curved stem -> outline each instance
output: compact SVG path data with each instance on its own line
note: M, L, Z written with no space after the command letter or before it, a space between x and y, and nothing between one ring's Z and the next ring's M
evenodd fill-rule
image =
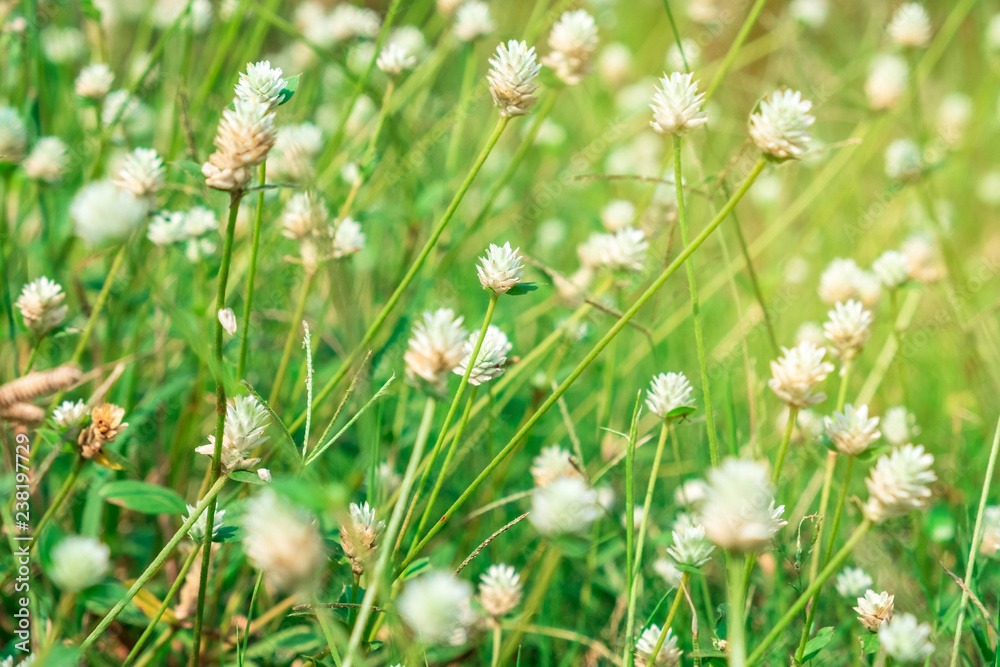
M681 580L676 595L663 625L657 642L647 661L647 665L655 665L659 653L662 648L668 632L677 613L687 585L690 579L690 572L683 572Z
M260 164L258 182L262 189L258 193L257 207L252 240L250 262L247 279L247 294L244 308L238 364L237 378L243 380L245 371L251 314L255 288L255 280L263 214L265 190L263 188L266 182L266 161Z
M126 243L123 242L113 260L107 276L82 333L78 339L75 349L68 363L73 364L78 364L88 344L98 317L107 301L111 287L125 257L126 253Z

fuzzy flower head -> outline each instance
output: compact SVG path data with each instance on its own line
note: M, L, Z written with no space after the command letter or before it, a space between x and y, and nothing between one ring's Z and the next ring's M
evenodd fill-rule
M422 320L415 325L404 358L407 376L411 382L422 382L427 384L429 389L439 394L446 392L448 376L462 361L466 355L465 348L467 333L463 326L463 317L456 317L452 309L442 308L435 311L426 311Z
M874 633L878 632L881 626L892 619L894 608L894 596L886 592L876 593L869 589L864 593L863 597L857 597L858 606L853 608L858 614L858 619L868 631Z
M329 222L329 213L325 203L319 196L311 192L300 192L291 196L285 206L281 216L284 236L294 240L302 241L313 235Z
M862 405L855 409L851 404L845 406L844 413L834 412L833 417L826 417L824 421L827 435L839 452L847 456L856 456L862 453L881 436L878 426L879 418L875 417L869 418L869 410L867 405Z
M871 311L865 310L862 303L853 299L843 303L838 303L828 313L829 320L824 324L825 335L842 359L847 360L856 358L862 350L870 335L873 317Z
M910 2L900 6L887 27L887 31L891 39L898 45L904 47L924 47L929 43L931 36L931 26L929 18L923 6L916 2Z
M214 142L217 149L202 166L202 172L209 187L220 190L235 192L241 191L250 181L253 169L266 159L268 153L276 141L276 132L274 126L274 112L269 104L254 98L237 97L233 103L233 109L224 109Z
M91 423L79 433L77 443L82 457L88 459L97 458L102 452L103 446L114 441L120 433L128 427L128 423L123 422L125 412L122 407L109 403L104 403L91 410Z
M571 477L582 478L580 471L574 463L570 453L556 444L543 449L533 460L531 470L533 480L536 487L543 487L562 477Z
M420 641L429 644L447 644L456 632L461 630L467 617L467 611L473 591L469 583L443 571L431 571L407 582L399 598L397 607L404 620Z
M332 257L339 259L358 253L366 246L366 235L362 232L360 224L351 217L346 217L337 224L333 230L332 241Z
M652 413L665 420L677 418L677 415L671 416L673 412L682 408L694 409L694 399L692 395L693 390L684 373L660 373L653 378L647 391L646 405ZM685 409L684 414L689 413Z
M865 85L865 94L872 109L881 110L893 108L901 99L907 88L909 77L909 69L905 59L897 55L891 54L882 54L873 59Z
M549 537L564 534L578 534L586 530L600 514L596 492L589 487L583 479L578 476L562 476L543 486L535 488L532 494L529 520L542 535Z
M643 231L633 227L625 227L612 234L602 234L596 235L597 239L596 248L599 254L599 260L602 265L614 271L638 271L642 269L649 246Z
M706 500L701 507L701 519L708 539L721 548L728 550L747 553L760 550L767 545L778 530L787 523L781 519L785 506L775 507L767 464L741 459L727 458L717 467L710 470L707 476L709 486Z
M666 550L677 565L695 568L699 568L709 560L714 547L707 539L704 527L690 521L686 521L676 524L672 533L673 539L673 545Z
M904 406L893 406L886 410L881 421L881 431L887 442L895 447L908 443L921 432L916 420L916 416Z
M468 379L469 384L477 386L502 375L506 367L507 355L512 350L512 345L504 332L494 325L490 325L487 330L482 344ZM453 371L456 375L464 375L471 361L471 356L479 337L479 332L472 332L463 347L464 356L461 362Z
M60 405L53 409L52 416L53 422L59 427L63 429L69 429L79 425L87 413L87 406L81 399L75 402L71 401L63 401Z
M76 193L70 207L70 215L73 220L76 235L92 245L98 245L111 241L122 241L143 222L147 213L147 203L130 192L119 187L110 181L104 180L89 183Z
M204 511L194 523L188 533L188 537L196 544L200 544L203 542L207 528L208 511ZM214 514L213 528L212 529L213 539L216 537L223 524L223 518L226 513L226 510L216 510ZM194 512L196 508L191 505L187 505L187 516L190 517Z
M678 647L678 637L672 633L672 629L668 628L659 652L656 657L655 663L650 663L649 661L662 634L660 627L656 624L652 624L642 632L635 645L635 661L636 667L651 667L655 666L672 667L679 665L683 653Z
M48 183L55 183L61 180L66 170L68 163L68 152L65 143L57 137L44 137L40 139L22 164L26 174L30 178Z
M522 595L520 577L512 566L501 564L493 564L481 577L479 588L479 600L486 612L495 618L500 617L512 611L520 602Z
M905 664L922 662L933 653L934 647L929 638L932 631L931 626L925 623L920 624L912 614L906 613L898 616L894 616L878 628L879 640L883 650L896 662Z
M68 593L79 592L100 582L110 568L110 548L92 537L72 535L64 538L54 547L50 555L51 566L48 573L50 578L59 588Z
M650 124L656 132L666 135L683 135L699 127L707 122L707 114L701 109L706 94L698 92L698 82L693 80L693 74L674 72L668 76L664 75L660 80L660 87L656 89L651 106L654 117Z
M480 0L471 0L462 4L455 13L455 25L454 30L457 37L461 40L467 42L472 42L493 32L496 28L487 3Z
M366 502L360 505L353 503L349 507L350 521L341 526L340 531L341 543L345 554L350 560L353 573L358 576L362 575L375 552L377 540L385 528L385 522L376 518L375 510Z
M25 285L15 305L20 311L26 327L37 337L42 337L60 325L65 319L67 312L67 306L63 305L65 294L59 284L43 276Z
M274 146L268 157L267 171L269 176L273 173L276 180L300 183L310 183L315 177L315 169L314 162L323 145L323 134L319 127L307 122L299 124L283 126L278 130Z
M83 68L75 81L75 94L88 99L97 100L103 99L109 92L114 79L114 74L105 63L94 63Z
M906 239L902 245L901 251L906 258L909 278L919 282L928 283L941 279L944 275L945 271L940 251L933 239L921 234L916 234Z
M914 180L920 176L924 167L923 160L919 146L913 140L906 138L901 138L893 141L886 149L884 157L885 163L885 172L888 177L895 180L910 181Z
M763 153L772 159L783 160L798 158L803 155L811 138L808 129L816 120L810 113L812 102L803 99L799 91L780 90L761 100L758 111L750 116L749 125L749 132L752 139Z
M909 271L906 256L901 252L894 250L888 250L876 259L872 266L872 270L884 287L891 290L896 289L904 283L908 278Z
M580 83L589 70L592 57L598 46L597 29L594 18L583 9L565 12L553 26L547 43L553 51L541 61L553 70L558 78L568 85L575 85Z
M863 510L865 514L874 524L904 515L911 511L923 509L931 497L930 485L937 479L932 467L935 458L925 451L923 446L908 444L880 457L865 482L871 495Z
M305 588L319 577L326 560L323 542L315 520L307 513L289 505L269 488L247 501L243 518L243 525L246 531L243 542L245 553L253 565L262 571L268 584L281 591L292 591Z
M484 257L480 257L480 264L477 268L479 279L484 289L491 291L494 295L502 295L523 279L524 267L518 248L512 250L508 241L502 246L490 244Z
M839 302L845 302L859 297L859 291L858 287L862 280L863 271L853 259L847 258L835 258L821 274L819 286L819 296L826 304L833 305Z
M607 231L613 233L623 228L630 226L635 218L635 206L631 201L623 199L618 199L610 202L602 209L601 216L602 223Z
M777 396L791 407L801 409L821 402L826 399L826 394L815 390L835 368L832 364L823 360L825 350L814 345L808 341L803 341L792 349L782 348L784 356L776 361L771 361L772 378L768 384Z
M238 99L257 102L265 105L270 111L274 111L280 103L282 92L286 87L287 83L280 68L272 67L269 61L262 61L257 63L248 63L245 73L240 73L239 80L235 88L235 94Z
M137 197L148 197L153 195L165 185L165 170L163 161L155 150L151 148L135 148L125 159L118 178L115 182L119 187L132 193Z
M525 115L537 101L534 93L538 87L536 81L541 68L536 59L534 47L529 48L524 41L511 40L504 44L500 44L497 48L496 55L489 60L491 68L487 78L492 96L501 116L508 117Z
M872 584L872 578L860 568L845 567L835 578L835 588L840 596L847 598L855 598L863 594Z
M1000 506L992 505L985 507L983 518L983 533L980 545L980 553L986 556L991 557L995 556L1000 550Z
M251 396L239 396L228 403L224 429L224 436L222 446L222 464L225 471L246 470L259 462L260 458L248 458L249 452L269 439L265 432L269 422L268 411ZM214 455L215 443L215 435L209 435L209 444L197 447L195 451L210 457Z
M27 141L26 129L23 121L17 112L9 106L0 106L0 163L18 163L23 159Z
M395 42L389 42L383 49L379 55L376 63L378 68L390 76L398 76L404 71L411 69L416 65L417 59L399 44Z

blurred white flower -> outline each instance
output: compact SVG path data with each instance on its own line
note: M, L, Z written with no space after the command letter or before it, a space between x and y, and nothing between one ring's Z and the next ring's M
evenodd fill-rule
M964 136L968 124L973 114L973 103L970 97L964 93L958 92L952 92L945 96L938 107L937 116L937 129L938 133L948 145L953 146L959 143Z
M864 308L862 303L853 299L846 302L839 302L828 313L828 320L824 325L825 335L839 356L845 360L855 359L861 352L870 335L873 318L872 313Z
M808 27L812 29L817 29L822 27L826 21L829 11L829 4L828 0L793 0L789 3L788 10L790 16Z
M110 548L95 538L75 535L71 535L62 539L51 551L50 558L49 577L57 587L68 593L76 593L99 583L110 569Z
M243 542L245 552L252 564L263 572L267 583L277 589L284 591L304 590L319 577L326 562L323 541L314 518L307 513L290 505L268 488L246 502L242 521L246 532Z
M522 594L520 578L513 567L503 564L493 564L481 577L479 588L479 600L485 610L495 618L502 616L510 612L519 604Z
M631 73L632 65L632 53L627 45L615 42L608 44L602 49L597 62L597 70L602 82L609 86L614 87L620 86L627 81Z
M893 141L887 148L884 155L885 163L885 173L890 179L907 180L912 180L919 176L923 169L923 159L919 148L913 140L905 138L901 138Z
M53 422L62 429L69 429L79 425L88 411L86 404L81 400L74 401L63 401L60 405L53 409L52 416Z
M24 160L22 164L26 174L30 178L48 183L58 182L63 176L68 164L68 152L65 143L57 137L42 137L37 142L29 155Z
M665 62L669 69L680 72L696 68L700 63L702 50L696 41L688 38L683 38L679 47L676 41L672 43L668 49ZM683 48L683 58L681 50Z
M683 522L683 525L675 525L672 535L673 539L673 545L667 551L677 565L695 568L699 568L708 561L714 548L708 540L703 526L690 522Z
M674 496L674 501L678 506L696 508L707 498L708 492L708 485L704 480L697 478L693 478L685 481L676 489Z
M9 106L0 106L0 163L19 163L23 158L27 141L25 124L17 112Z
M835 258L821 274L818 293L821 299L830 306L840 302L845 302L859 297L858 286L862 279L863 271L852 258Z
M911 663L922 662L933 653L934 647L929 638L932 632L931 626L925 623L920 625L917 620L912 614L906 613L893 617L879 627L878 632L879 640L883 650L895 661L901 663Z
M398 601L397 607L404 620L420 641L430 644L444 644L449 642L455 632L463 627L467 608L473 592L469 583L443 571L430 571L406 582Z
M132 193L137 197L148 197L153 195L165 185L165 170L163 161L155 150L151 148L136 148L126 156L121 169L115 182L119 187Z
M873 582L870 576L860 568L845 567L836 577L834 584L839 595L846 598L856 598L862 595L871 586Z
M127 90L120 89L111 92L106 96L101 111L101 122L106 128L109 127L118 119L119 125L131 119L140 108L139 100Z
M497 48L496 55L489 60L491 69L487 77L490 87L491 94L501 116L509 117L527 114L530 109L538 101L534 94L538 87L537 80L541 65L537 64L534 47L529 48L524 41L511 40L504 44L500 44Z
M543 448L532 461L531 472L535 486L542 487L562 477L573 477L582 478L581 473L574 463L569 452L556 445Z
M865 94L872 109L879 110L892 108L899 102L907 88L909 77L909 69L905 59L895 54L880 54L872 61L865 85Z
M493 32L497 28L492 18L488 4L479 0L471 0L460 5L455 15L455 35L464 42L472 42Z
M937 479L932 467L934 460L933 456L925 452L923 446L907 444L879 458L866 480L870 496L863 513L875 524L924 508L931 495L930 485Z
M311 236L328 223L329 213L325 203L319 196L311 191L295 193L290 197L283 210L281 217L284 236L291 239L301 241Z
M542 535L549 537L562 534L577 534L587 529L600 514L596 493L578 476L562 476L543 486L537 487L532 492L529 520Z
M79 61L84 54L86 45L84 36L80 30L74 27L53 25L41 31L40 36L41 47L46 58L54 64L61 65Z
M594 239L597 243L598 256L602 265L614 271L637 271L642 270L649 245L642 230L632 227L625 227L612 234L605 234L595 235Z
M899 446L910 442L912 438L919 434L920 430L916 422L916 416L907 410L906 406L895 406L886 410L881 421L881 431L887 442L894 446Z
M319 128L311 123L306 122L300 124L284 126L278 129L275 143L268 157L267 171L269 177L273 175L276 181L290 181L296 183L310 183L315 177L315 160L323 146L323 133Z
M935 241L929 235L917 234L906 239L903 243L901 249L906 258L910 278L918 282L929 283L940 279L944 276L945 270L940 251Z
M334 258L342 258L361 251L365 247L366 241L366 236L361 230L360 224L351 217L346 217L336 225L333 236L333 248L332 253Z
M122 241L135 229L140 226L147 213L147 204L145 200L138 198L131 192L120 188L109 180L90 182L77 192L70 206L70 215L73 220L76 235L92 245L98 245L108 241Z
M785 506L775 507L767 464L742 459L726 458L719 466L709 470L707 496L700 510L701 518L707 537L719 547L727 550L747 553L760 550L767 545L778 530L787 523L781 519Z
M672 667L680 664L682 652L678 647L678 639L670 628L666 628L666 635L654 664L649 661L662 633L660 627L654 623L645 629L637 640L635 646L635 661L636 667L650 667L657 666Z
M810 113L812 102L803 99L800 92L789 90L779 90L766 97L760 102L759 111L750 116L749 125L749 134L760 150L767 155L777 159L786 159L799 158L804 154L811 139L808 129L816 120Z
M94 63L83 68L77 77L74 85L76 94L82 97L94 100L103 99L109 92L114 79L114 74L105 63Z
M568 85L576 85L583 79L589 70L592 57L598 46L597 29L594 19L586 10L566 11L553 26L547 43L553 52L542 59L543 64L553 70L558 78Z
M693 81L693 75L674 72L668 76L664 75L660 80L660 87L654 91L653 102L650 106L653 111L653 120L649 123L658 133L668 135L683 135L699 127L707 122L707 114L701 110L705 95L698 92L698 82Z
M907 280L909 272L906 257L901 252L894 250L890 250L883 253L872 265L872 270L881 282L882 286L888 289L896 289Z
M382 50L377 59L377 65L380 70L391 76L397 76L406 70L412 69L416 65L417 61L416 57L408 52L401 46L394 42L390 42Z
M635 206L630 200L617 199L609 202L604 208L601 213L601 217L602 223L607 231L613 233L626 227L630 226L635 218Z
M431 390L442 395L447 387L448 376L461 362L465 355L464 349L467 336L462 317L456 317L451 309L444 308L434 311L425 311L422 320L415 324L408 348L404 355L407 377L412 381L425 381Z
M905 47L924 47L929 43L931 36L931 24L926 12L922 5L916 2L910 2L900 6L893 16L887 28L888 34L897 45Z

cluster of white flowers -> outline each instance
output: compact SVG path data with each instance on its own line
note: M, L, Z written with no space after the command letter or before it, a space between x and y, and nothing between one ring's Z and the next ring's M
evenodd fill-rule
M931 36L931 24L926 12L922 5L916 2L910 2L900 6L897 10L887 28L890 38L898 45L904 47L924 47L929 43Z
M741 459L727 458L718 466L709 470L707 495L700 509L701 521L708 539L721 548L731 551L748 553L761 550L786 523L782 518L784 506L775 506L767 464Z
M791 407L801 409L822 402L826 397L825 393L815 390L835 368L832 364L823 360L826 351L804 340L792 349L782 348L784 356L778 360L771 360L772 379L767 383L777 396Z
M75 93L82 97L94 100L103 99L109 92L114 79L114 75L110 68L105 63L94 63L83 68L75 81Z
M446 391L448 377L466 356L465 349L468 334L463 326L463 318L457 315L450 309L442 308L435 311L426 311L421 321L417 322L413 329L413 335L409 341L408 348L404 355L407 376L410 381L426 383L427 387L435 393L442 394Z
M477 267L478 276L483 288L497 295L506 293L524 277L524 266L518 249L511 249L510 242L505 242L503 246L497 246L491 243L488 248L485 256L480 258L480 263Z
M708 561L714 548L708 540L703 526L682 515L682 518L675 522L672 533L673 545L666 551L678 566L684 566L692 568L699 568Z
M237 99L266 105L269 111L274 111L281 102L282 92L288 84L281 69L272 67L268 60L255 63L248 63L246 72L240 73L239 80L235 88L235 94Z
M495 618L508 614L520 603L522 593L520 577L512 566L501 564L493 564L481 577L479 588L479 600L486 612Z
M165 170L163 161L155 150L150 148L136 148L124 158L122 167L115 182L119 187L132 193L137 197L151 197L162 188L165 183Z
M242 521L246 534L243 540L244 549L249 560L264 573L266 583L280 590L291 591L305 588L319 577L326 560L323 541L314 518L281 499L269 488L247 501Z
M68 308L63 302L66 295L59 284L44 276L29 283L24 286L18 299L14 305L19 309L26 327L37 337L44 336L57 327L65 320Z
M253 177L252 169L264 161L276 140L276 132L274 126L274 111L268 103L258 99L236 97L233 102L233 108L224 109L214 142L217 149L202 166L202 172L209 186L219 190L234 192L242 191Z
M581 82L589 70L593 55L598 46L597 29L594 18L584 10L566 11L553 26L548 39L548 44L552 51L549 55L542 59L543 64L553 70L558 78L568 85L575 85Z
M533 47L529 48L524 41L511 40L504 44L500 44L497 48L496 55L489 60L491 69L487 77L492 98L501 116L508 117L525 115L537 101L534 94L538 87L536 82L540 69Z
M269 439L265 432L269 422L268 411L251 396L238 396L228 404L224 428L224 434L221 452L222 469L228 471L249 469L261 460L247 456L251 451ZM215 436L210 434L208 444L197 447L195 451L210 457L214 456Z
M357 38L375 38L381 27L381 21L378 13L371 9L345 3L336 5L330 11L320 2L306 2L299 5L294 16L294 23L303 33L308 40L324 48L330 48L338 43Z
M838 302L828 313L828 320L824 325L824 333L838 355L845 360L855 359L861 352L870 335L873 318L872 313L865 309L861 302L852 299L845 302Z
M181 245L187 258L194 263L215 253L216 247L215 238L218 234L218 224L214 213L205 207L194 207L187 211L161 211L154 216L147 229L147 238L153 243L160 246Z
M666 635L654 662L650 662L653 652L663 633L658 625L652 623L642 633L637 640L635 646L635 661L636 667L673 667L680 664L682 652L678 647L678 639L669 627L665 631Z
M750 116L749 127L750 136L764 154L772 158L782 160L802 157L812 139L808 130L816 120L810 113L812 102L803 99L799 91L781 90L773 93L761 101L759 111Z

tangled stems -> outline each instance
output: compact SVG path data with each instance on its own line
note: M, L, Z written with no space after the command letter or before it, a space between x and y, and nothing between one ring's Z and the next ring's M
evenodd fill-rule
M215 487L221 475L221 455L227 410L227 400L224 379L223 338L223 329L221 321L215 317L214 356L216 379L216 429L213 456L210 473L210 483ZM212 540L217 499L213 496L208 503L199 588L194 624L191 663L195 667L200 664L200 649L205 599L210 568ZM224 307L232 254L234 231L242 192L232 192L231 196L229 216L224 244L222 259L219 271L216 307L220 309Z
M495 129L445 212L432 231L427 241L401 281L359 343L343 362L337 372L319 391L314 398L312 408L316 409L346 375L354 363L375 337L407 288L419 272L447 225L451 220L469 188L509 122L510 117L500 117ZM308 411L304 411L289 425L289 431L293 432L304 423ZM397 5L399 0L394 0L393 7Z
M815 594L819 592L824 583L828 580L841 565L854 548L873 526L871 520L866 517L855 530L844 545L818 575L810 585L797 599L748 657L745 664L749 667L762 657L766 651L770 647Z
M237 375L237 379L243 379L246 365L250 320L254 295L257 260L262 224L265 191L263 187L266 181L266 161L259 166L259 184L261 188L258 194L258 200L252 240L250 262L247 279L247 295L244 307Z
M381 540L381 546L376 564L352 630L342 667L350 667L355 658L366 628L378 592L393 552L392 546L395 542L400 530L409 494L416 476L417 469L428 439L433 419L436 403L434 397L428 396L425 405L417 436L388 526Z
M617 321L568 376L538 408L503 448L452 505L417 546L417 550L405 559L396 570L395 577L399 576L412 561L416 555L447 523L450 518L459 510L485 480L506 458L534 426L557 402L565 392L650 299L680 267L705 241L726 218L735 206L746 193L767 164L765 159L761 157L738 189L714 219L676 258Z
M684 571L675 597L667 616L661 629L660 635L646 664L652 665L656 665L656 660L667 636L667 631L669 630L679 608L685 590L690 578L690 572Z

